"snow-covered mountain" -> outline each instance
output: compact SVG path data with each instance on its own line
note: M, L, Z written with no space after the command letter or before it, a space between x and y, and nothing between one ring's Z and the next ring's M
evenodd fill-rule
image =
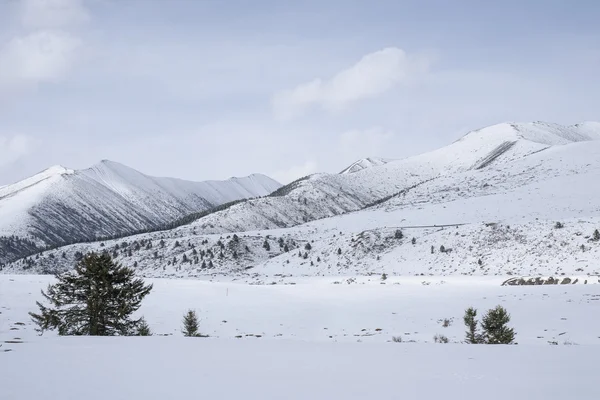
M342 174L349 174L357 172L366 169L376 166L383 165L393 160L388 159L368 157L368 158L361 159L355 162L339 173Z
M594 183L600 180L600 124L593 122L569 126L537 122L500 124L471 132L448 146L428 153L344 174L320 174L306 177L283 187L266 197L241 202L172 230L133 236L123 240L70 246L6 266L7 271L51 272L70 267L79 254L89 251L109 250L119 261L134 265L140 273L149 276L202 276L263 281L294 279L299 276L330 275L350 276L364 274L443 275L457 274L496 275L525 275L600 274L600 241L594 237L594 231L600 228L600 187Z
M279 188L280 184L266 176L257 174L242 178L232 178L226 181L193 182L170 178L151 177L118 163L105 160L88 169L76 171L59 166L55 166L22 181L0 188L0 263L32 251L37 247L54 246L62 244L136 232L157 227L187 215L237 200L263 196Z

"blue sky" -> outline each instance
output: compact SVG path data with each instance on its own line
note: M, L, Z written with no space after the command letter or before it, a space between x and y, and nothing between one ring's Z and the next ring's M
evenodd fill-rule
M566 124L600 119L600 30L597 23L600 3L593 1L319 1L65 0L0 0L0 185L10 183L55 164L84 169L104 158L118 161L149 174L197 180L226 178L260 171L284 182L311 172L337 172L356 159L369 156L401 158L444 146L468 131L499 122L541 120Z

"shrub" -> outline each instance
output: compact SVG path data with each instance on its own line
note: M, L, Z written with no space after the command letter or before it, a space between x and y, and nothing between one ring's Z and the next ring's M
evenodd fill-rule
M434 337L434 342L437 343L449 343L449 339L446 336L437 334Z
M560 229L564 228L564 224L560 222L556 222L554 227L556 228L554 229Z
M403 341L401 336L393 336L392 339L393 342L398 343L402 343L402 341Z

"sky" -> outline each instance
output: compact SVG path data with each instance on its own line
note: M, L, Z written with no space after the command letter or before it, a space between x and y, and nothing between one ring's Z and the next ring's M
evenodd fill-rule
M445 146L471 130L506 121L544 121L569 124L600 119L600 24L600 2L593 0L507 0L501 1L447 0L306 0L298 3L269 0L0 0L0 186L20 180L55 164L75 169L87 168L104 159L120 162L147 174L194 180L222 179L262 172L284 183L313 172L338 172L357 159L368 157L403 158Z

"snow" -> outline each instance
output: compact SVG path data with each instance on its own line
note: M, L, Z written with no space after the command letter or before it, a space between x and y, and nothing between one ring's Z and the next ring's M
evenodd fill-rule
M154 291L146 298L140 311L158 336L146 338L120 338L58 337L52 332L37 337L27 315L41 297L39 290L51 282L50 276L0 276L0 344L0 397L13 400L54 399L159 399L198 396L211 398L310 399L395 399L399 397L430 399L448 398L485 399L597 399L600 395L595 365L600 353L600 321L595 317L600 299L600 285L502 287L500 278L390 278L383 283L375 277L337 284L330 278L307 278L294 285L252 285L184 280L153 279ZM512 314L510 325L516 329L518 346L461 345L465 330L461 320L464 309L472 305L482 312L500 303ZM198 310L201 330L211 338L182 338L180 331L181 317L189 307ZM433 344L435 333L449 337L451 344ZM403 343L391 342L392 336L402 336ZM450 327L442 327L443 318L451 320Z
M15 235L34 240L39 246L54 245L144 230L168 223L193 213L236 200L267 195L282 186L271 178L258 174L242 178L232 178L226 181L193 182L170 178L159 178L151 177L118 163L105 160L88 169L79 171L69 170L61 166L53 167L32 177L0 189L0 237ZM7 261L0 258L0 263Z
M392 161L391 159L387 159L379 158L368 157L357 161L352 164L339 173L342 175L345 174L349 174L354 173L366 169L376 166L380 166Z
M533 124L503 124L471 133L448 147L437 151L450 154L435 156L429 154L392 162L346 175L317 175L301 181L286 196L261 198L242 203L174 230L141 235L113 241L70 246L45 253L27 270L24 263L8 264L3 273L39 273L71 268L75 252L113 250L117 244L144 240L153 242L153 247L130 253L122 248L117 251L117 261L137 268L140 274L149 277L203 277L215 280L240 280L248 282L281 282L308 276L357 276L386 273L391 276L453 276L457 275L500 276L553 276L558 278L600 275L600 243L590 239L594 231L600 228L600 187L589 183L600 180L600 140L592 140L593 124L582 124L576 128L537 123ZM202 268L202 260L193 264L194 250L212 250L214 268ZM365 207L367 202L398 192L379 205ZM516 143L493 159L496 149L505 142ZM395 229L404 231L404 239L394 240ZM278 243L281 237L289 246L288 254ZM232 232L236 232L240 243L232 243ZM270 251L263 249L264 240L270 241ZM555 229L556 222L562 223L565 228ZM227 245L222 250L218 245L219 240ZM453 251L440 252L441 245ZM311 244L311 251L305 250L306 242ZM183 263L184 253L190 262ZM162 239L165 247L157 246Z
M4 395L10 400L31 400L43 398L71 400L85 398L91 400L117 399L144 400L198 397L214 399L361 399L374 398L382 400L404 398L417 399L490 399L557 400L567 399L594 400L600 397L600 388L597 384L596 362L600 352L600 346L587 347L575 346L554 348L534 346L500 347L496 346L386 344L338 344L277 341L263 342L200 339L144 338L111 339L69 338L31 345L21 351L0 355L5 361L0 366L0 383Z

